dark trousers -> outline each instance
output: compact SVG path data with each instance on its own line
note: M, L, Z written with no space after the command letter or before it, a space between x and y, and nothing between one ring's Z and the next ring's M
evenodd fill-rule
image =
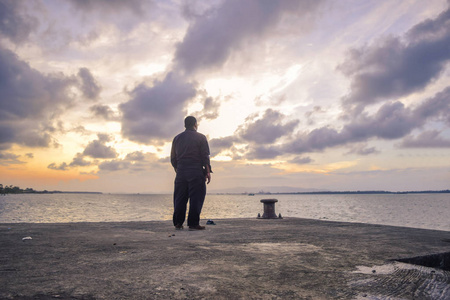
M205 177L201 170L185 171L177 170L175 181L174 194L174 204L173 225L182 225L185 221L187 205L188 199L189 201L188 226L194 226L199 225L200 216L206 193Z

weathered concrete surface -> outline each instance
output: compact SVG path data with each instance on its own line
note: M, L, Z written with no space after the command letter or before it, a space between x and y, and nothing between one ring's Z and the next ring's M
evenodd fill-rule
M450 277L447 271L394 262L389 260L450 251L450 232L350 223L332 222L293 218L275 220L255 219L231 219L217 220L204 231L175 231L169 222L89 223L49 224L0 224L0 299L450 299ZM27 235L33 239L22 241Z

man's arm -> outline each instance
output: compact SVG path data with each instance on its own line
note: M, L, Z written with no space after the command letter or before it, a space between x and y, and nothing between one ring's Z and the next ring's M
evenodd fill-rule
M209 184L211 180L211 174L209 165L206 165L205 169L206 168L205 182L206 180L208 185Z
M177 160L175 146L175 137L172 143L170 159L171 160L171 164L173 167L176 173L177 167Z
M206 172L205 177L205 182L206 180L208 185L209 184L211 180L211 174L212 172L210 162L210 157L209 159L210 153L209 146L207 140L205 136L201 136L203 137L200 148L202 164L205 168Z

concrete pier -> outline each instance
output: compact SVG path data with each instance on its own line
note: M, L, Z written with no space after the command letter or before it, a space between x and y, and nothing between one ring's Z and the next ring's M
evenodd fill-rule
M450 252L450 232L399 227L290 218L273 220L247 219L230 219L214 220L217 225L209 225L205 231L175 231L170 221L156 222L37 224L0 224L0 299L450 299L450 271L395 261L401 259L438 254Z

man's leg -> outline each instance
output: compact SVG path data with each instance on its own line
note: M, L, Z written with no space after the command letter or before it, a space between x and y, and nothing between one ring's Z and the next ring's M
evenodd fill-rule
M175 180L174 194L173 198L174 202L174 207L173 222L174 226L181 225L184 223L186 215L186 211L189 194L188 186L188 182L181 176L177 176Z
M200 219L200 215L204 201L206 193L206 188L205 179L202 172L191 177L189 181L189 201L188 226L195 226L199 225Z

